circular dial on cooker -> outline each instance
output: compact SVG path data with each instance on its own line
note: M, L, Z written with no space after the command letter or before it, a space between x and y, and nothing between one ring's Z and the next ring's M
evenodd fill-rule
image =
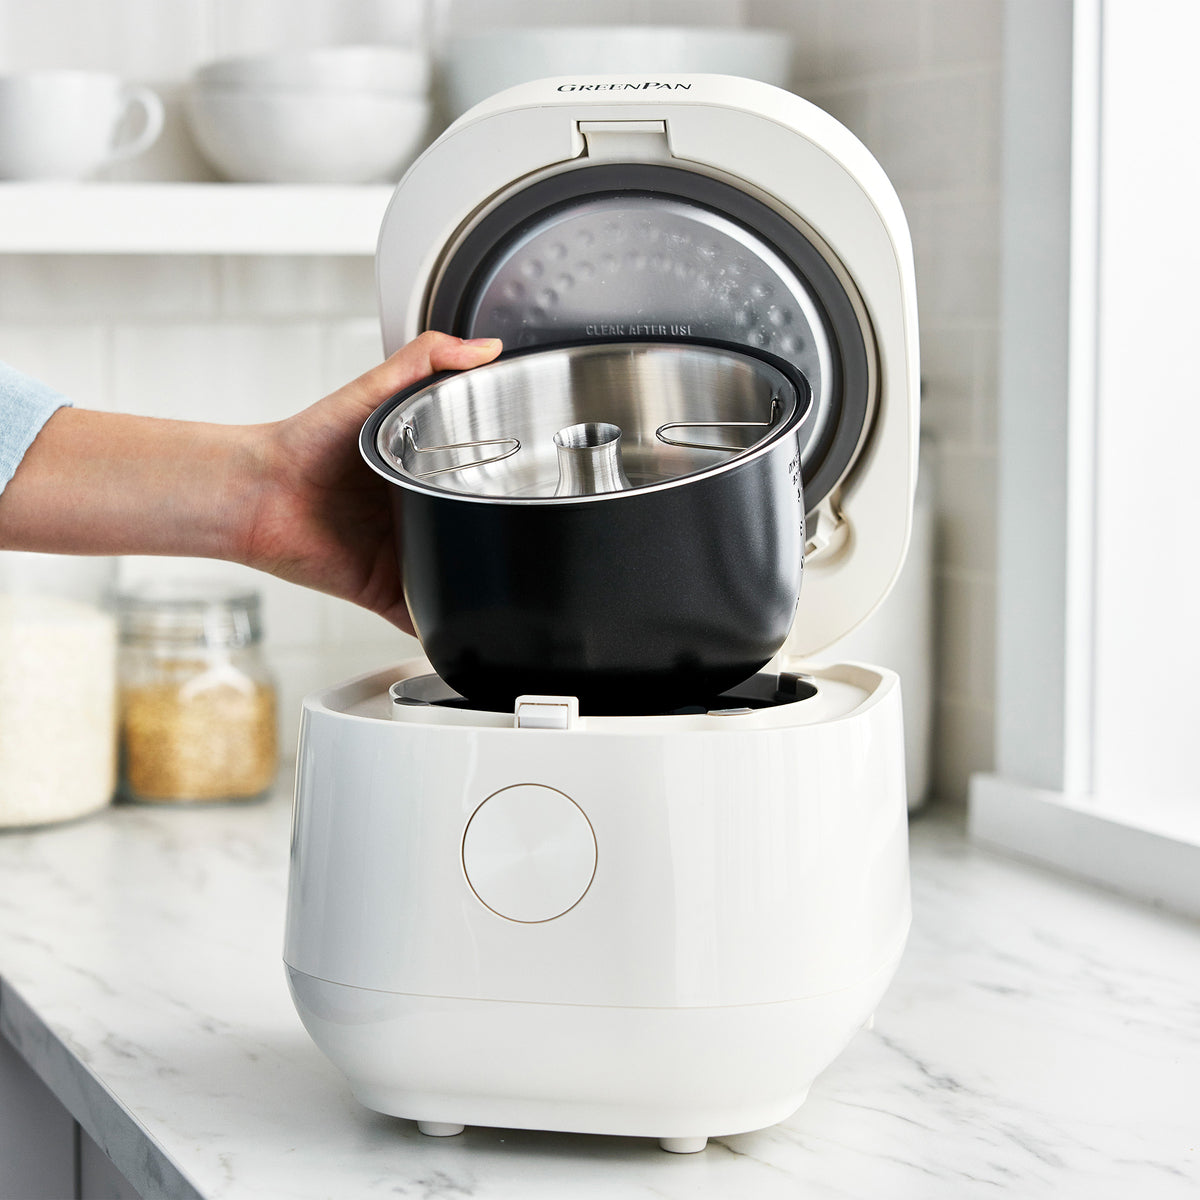
M480 804L467 824L462 843L462 865L468 883L481 902L502 918L523 923L538 923L555 919L574 907L590 887L596 869L597 855L595 835L585 814L571 798L556 789L538 784L519 784L499 790Z
M470 336L499 336L508 348L639 337L665 340L713 339L772 353L788 360L804 374L812 390L813 407L800 432L805 494L810 510L838 482L855 456L870 410L865 342L854 308L829 264L795 226L733 186L671 167L624 164L620 170L606 166L582 168L532 184L489 211L453 249L434 289L428 325Z

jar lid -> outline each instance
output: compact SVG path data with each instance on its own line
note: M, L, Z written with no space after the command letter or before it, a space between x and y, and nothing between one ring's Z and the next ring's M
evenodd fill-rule
M115 598L121 643L128 644L165 642L176 645L240 647L260 642L262 634L260 594L254 590L206 580L179 580L145 584L119 592Z

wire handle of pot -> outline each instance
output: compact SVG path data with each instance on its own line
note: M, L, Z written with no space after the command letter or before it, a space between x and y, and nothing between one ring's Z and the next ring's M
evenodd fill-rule
M403 459L405 445L410 446L413 456L432 455L491 446L506 446L502 452L481 458L423 471L412 469L413 477L425 478L492 464L503 460L518 452L522 448L519 439L510 437L491 439L481 439L465 442L426 447L418 445L412 425L407 423L403 428L403 443L400 454Z
M772 397L770 414L766 422L744 421L673 422L660 425L656 431L656 437L666 445L682 448L707 449L732 453L740 453L750 448L775 425L780 416L781 408L778 397ZM752 429L761 431L760 435L744 445L724 445L711 442L700 442L671 437L665 432L681 429Z

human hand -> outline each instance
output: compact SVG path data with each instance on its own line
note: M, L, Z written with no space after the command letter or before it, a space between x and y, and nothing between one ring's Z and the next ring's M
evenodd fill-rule
M0 497L0 548L74 554L198 556L240 562L361 605L411 632L397 558L388 485L365 465L358 450L359 430L372 411L392 394L436 372L470 368L492 360L502 348L498 339L464 340L431 331L418 337L377 367L292 417L264 425L224 425L63 408L47 419Z
M392 512L392 489L363 462L358 447L359 430L372 412L392 394L438 371L467 369L491 361L501 350L499 339L462 340L444 333L426 332L367 373L294 416L261 429L258 502L247 511L236 556L241 561L285 579L355 602L411 633L412 627L403 595Z

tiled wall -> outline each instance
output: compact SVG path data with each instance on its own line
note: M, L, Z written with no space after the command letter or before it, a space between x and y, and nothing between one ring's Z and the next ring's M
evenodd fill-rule
M935 742L935 793L951 798L964 798L968 774L991 765L994 680L996 433L1000 196L999 127L1003 0L749 0L748 17L757 23L793 30L798 48L794 90L834 114L860 137L881 162L899 192L913 233L921 327L923 431L930 441L938 491L938 695Z
M790 29L797 38L795 89L837 115L871 147L897 186L914 230L921 312L925 426L935 443L940 500L940 621L936 791L961 799L969 771L990 766L993 677L995 426L999 178L998 148L1001 0L664 0L626 4L537 0L242 0L0 0L0 71L47 65L111 69L156 86L168 103L168 134L150 154L119 169L130 178L204 178L208 175L186 136L179 110L180 85L195 64L213 56L281 45L373 37L405 39L432 29L498 17L544 22L569 8L572 20L734 22ZM45 257L0 257L0 357L46 379L84 405L203 419L270 419L294 410L371 365L380 354L370 262L357 259ZM413 645L372 615L257 575L265 595L271 654L283 681L284 712L293 714L304 691L405 653ZM130 561L125 575L212 568L212 564Z

